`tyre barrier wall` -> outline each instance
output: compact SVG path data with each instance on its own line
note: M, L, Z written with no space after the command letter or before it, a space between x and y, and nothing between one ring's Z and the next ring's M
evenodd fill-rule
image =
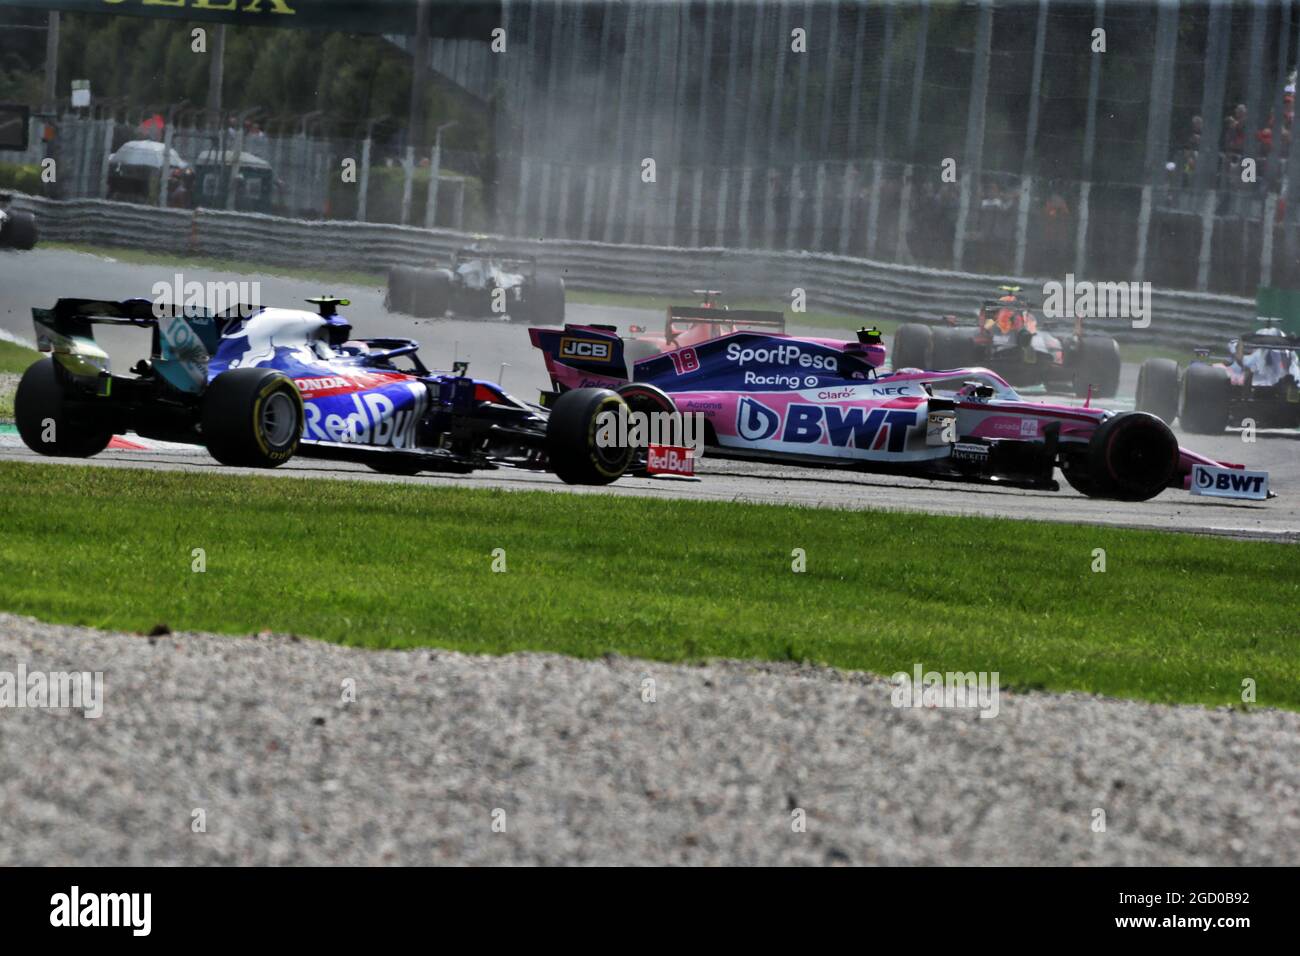
M127 248L172 255L189 255L289 267L385 273L391 265L445 264L453 250L477 241L506 254L535 256L540 268L559 273L570 288L601 292L675 296L682 302L693 301L691 289L720 288L732 301L762 299L784 302L788 313L793 289L805 289L807 311L841 313L868 321L935 322L948 313L970 322L980 302L996 294L998 285L1016 284L1038 300L1047 281L937 270L820 253L642 246L568 240L524 239L350 221L313 221L225 211L167 209L93 199L59 201L15 194L13 207L35 211L42 240ZM1255 302L1249 298L1153 289L1149 326L1135 329L1128 318L1090 319L1089 329L1110 333L1123 343L1150 344L1189 350L1197 345L1225 350L1228 338L1254 328ZM1095 281L1121 281L1122 277L1106 276Z

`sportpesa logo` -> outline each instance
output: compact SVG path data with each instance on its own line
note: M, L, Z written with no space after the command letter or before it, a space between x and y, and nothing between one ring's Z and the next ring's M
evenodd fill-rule
M733 342L726 349L726 358L743 366L751 362L775 365L796 365L802 368L817 369L833 372L837 371L838 365L837 358L833 355L810 354L794 344L775 345L767 348L752 348Z
M566 337L560 340L559 357L564 358L607 363L612 361L612 350L611 345L608 341L593 339Z

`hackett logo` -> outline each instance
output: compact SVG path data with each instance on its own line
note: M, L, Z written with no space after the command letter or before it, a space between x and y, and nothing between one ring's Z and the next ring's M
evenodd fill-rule
M244 0L241 6L241 0L102 0L108 6L119 6L128 4L146 7L190 8L196 10L203 10L254 13L268 13L286 15L295 15L296 11L284 0Z

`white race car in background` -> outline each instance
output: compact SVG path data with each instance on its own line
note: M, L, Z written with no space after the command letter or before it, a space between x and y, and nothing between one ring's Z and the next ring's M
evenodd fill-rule
M35 214L11 208L12 194L0 193L0 247L28 250L35 246L38 238L38 233Z

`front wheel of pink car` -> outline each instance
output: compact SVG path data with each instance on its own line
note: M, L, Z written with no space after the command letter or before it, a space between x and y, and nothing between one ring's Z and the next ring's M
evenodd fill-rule
M1087 496L1127 501L1144 501L1154 497L1174 482L1179 462L1178 442L1169 427L1158 417L1145 412L1131 412L1107 418L1092 435L1086 452L1074 454L1061 463L1063 474L1073 487Z

